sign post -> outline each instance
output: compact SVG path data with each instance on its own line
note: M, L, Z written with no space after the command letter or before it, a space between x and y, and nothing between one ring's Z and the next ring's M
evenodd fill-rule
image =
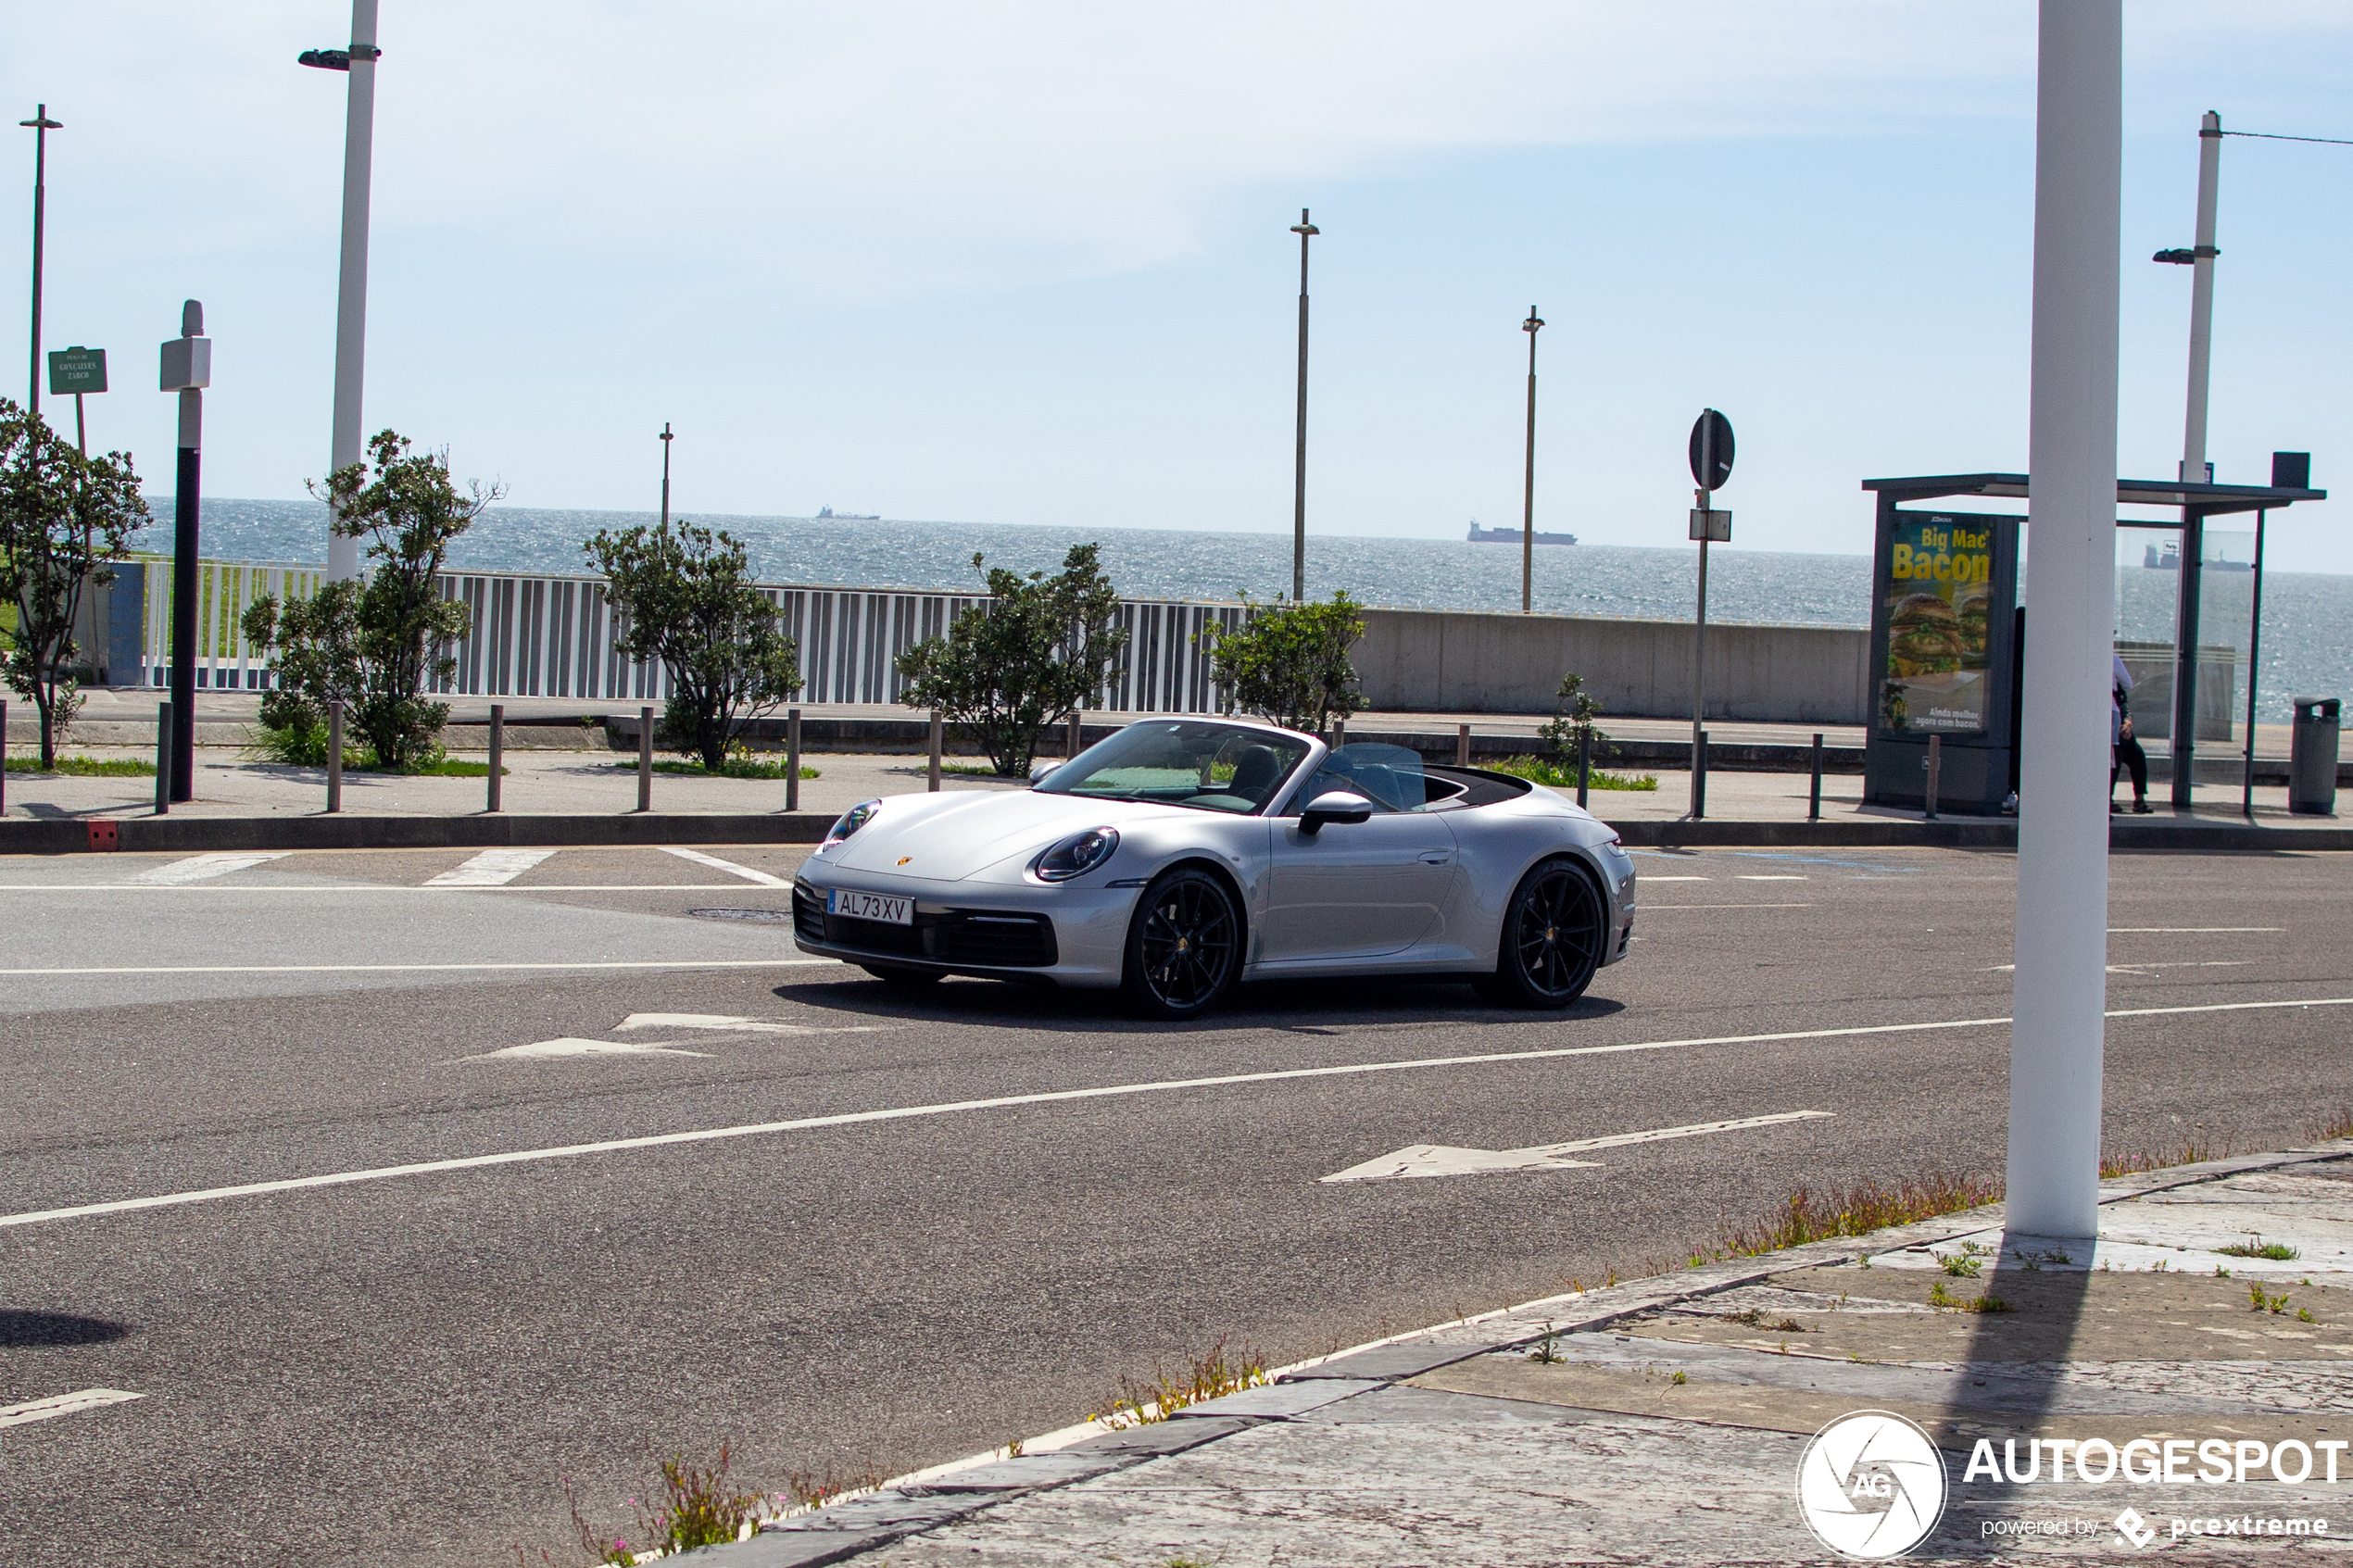
M174 544L170 680L170 706L174 721L169 763L168 799L174 803L193 800L193 740L195 725L195 684L198 621L197 576L199 557L201 433L204 389L209 385L211 340L204 334L202 304L192 299L183 304L181 336L160 345L160 390L178 395L178 446L174 505Z
M1690 538L1699 544L1695 637L1691 818L1697 821L1705 815L1704 723L1708 546L1711 542L1730 542L1731 512L1712 509L1712 494L1728 481L1734 458L1734 434L1727 418L1710 408L1695 422L1689 440L1689 463L1696 486L1696 505L1690 514Z
M90 393L103 393L107 390L106 351L77 346L49 353L49 391L52 395L74 395L78 449L84 458L87 454L83 395Z

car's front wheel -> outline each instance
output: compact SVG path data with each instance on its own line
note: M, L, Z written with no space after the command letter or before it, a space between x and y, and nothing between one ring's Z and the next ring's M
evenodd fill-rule
M1541 1009L1564 1009L1582 995L1598 969L1604 949L1607 917L1600 891L1592 875L1571 858L1558 857L1537 865L1522 879L1504 912L1496 972L1481 987L1491 999L1508 1005Z
M1241 968L1243 926L1237 904L1223 881L1205 870L1190 866L1172 869L1154 880L1139 902L1129 925L1122 985L1131 1006L1145 1016L1164 1020L1185 1020L1210 1010L1230 989Z

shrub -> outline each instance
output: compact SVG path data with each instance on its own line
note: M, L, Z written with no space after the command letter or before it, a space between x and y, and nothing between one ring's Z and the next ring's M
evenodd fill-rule
M970 724L999 776L1026 774L1043 730L1067 717L1084 699L1101 691L1128 636L1116 624L1118 594L1099 566L1097 545L1073 546L1058 576L1034 571L1026 578L1007 568L988 569L980 553L972 561L987 583L991 601L957 615L946 636L928 639L898 657L897 669L908 684L900 700L912 707L937 709L947 720Z
M669 672L673 687L656 739L665 747L699 759L707 770L719 771L748 724L800 690L796 645L779 627L774 606L752 584L745 545L732 534L681 523L598 532L584 547L607 583L608 600L628 624L617 646L633 659L658 659Z
M1290 729L1310 733L1325 732L1333 717L1344 718L1367 707L1347 651L1365 632L1360 606L1342 590L1326 603L1289 603L1279 597L1269 607L1249 606L1243 626L1233 632L1213 623L1200 634L1201 645L1212 655L1214 680L1230 693L1235 705Z
M411 453L409 440L387 429L370 441L370 460L339 469L313 489L333 506L334 532L368 541L365 553L373 565L364 582L330 583L309 599L283 603L268 595L251 605L241 623L248 641L272 656L280 685L265 698L260 718L265 728L307 733L323 725L327 703L341 700L348 714L347 734L364 741L382 768L407 771L440 760L436 734L447 719L448 704L427 700L427 692L454 674L455 662L447 646L468 632L464 607L440 596L438 583L449 545L504 491L477 482L462 495L449 478L447 454Z
M130 534L149 518L131 458L124 451L86 458L41 420L0 397L0 601L14 610L0 625L6 640L6 684L34 702L40 721L40 760L44 771L55 765L57 743L69 728L82 703L72 669L81 652L72 634L82 595L113 581L111 562L125 556Z

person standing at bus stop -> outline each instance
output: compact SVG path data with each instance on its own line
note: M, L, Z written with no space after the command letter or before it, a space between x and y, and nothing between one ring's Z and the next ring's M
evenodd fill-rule
M2113 653L2113 679L2111 725L2111 812L2121 810L2112 796L2120 766L2131 775L2133 790L2133 813L2151 814L2152 809L2147 802L2147 759L2145 751L2134 736L2128 698L2134 684L2120 656Z

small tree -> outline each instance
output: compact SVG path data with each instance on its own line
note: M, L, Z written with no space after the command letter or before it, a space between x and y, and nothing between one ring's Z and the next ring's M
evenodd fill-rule
M409 440L387 429L370 441L370 461L347 465L311 488L333 508L335 533L368 541L364 553L373 564L364 584L334 583L299 608L266 596L250 607L241 623L249 641L264 651L275 650L282 685L265 701L261 720L269 727L317 734L328 701L342 700L380 767L402 771L431 763L439 754L435 735L447 720L449 705L427 700L426 692L454 674L456 663L447 646L466 634L469 623L463 605L441 596L438 585L449 545L505 490L474 483L461 495L449 478L447 453L411 453Z
M982 554L973 556L973 568L983 575L992 601L957 615L945 638L933 637L900 655L896 669L909 684L901 700L913 707L938 709L946 719L973 724L996 772L1008 777L1026 773L1041 731L1067 717L1086 697L1101 690L1128 637L1116 624L1117 591L1100 569L1096 544L1072 546L1057 577L986 568Z
M596 533L584 547L606 581L608 600L629 622L618 645L631 659L659 659L673 683L659 737L666 746L698 759L710 771L722 769L731 746L753 720L800 690L796 645L778 626L775 607L752 584L745 545L730 534L684 523Z
M1581 744L1591 746L1591 755L1600 756L1609 740L1594 721L1603 711L1596 698L1584 692L1582 675L1566 672L1558 689L1555 717L1539 731L1553 757L1562 764L1574 766Z
M1199 636L1212 656L1214 680L1230 692L1237 706L1291 729L1310 733L1326 731L1332 717L1345 717L1367 706L1347 651L1365 632L1360 606L1342 590L1326 603L1289 603L1279 596L1270 608L1250 607L1240 630L1229 632L1213 622Z
M82 706L73 666L82 652L72 636L85 592L114 581L111 562L124 558L131 534L150 517L130 456L122 451L85 458L45 423L5 398L0 398L0 599L14 609L13 621L6 626L6 678L9 685L34 702L39 716L41 766L54 768L57 745Z

